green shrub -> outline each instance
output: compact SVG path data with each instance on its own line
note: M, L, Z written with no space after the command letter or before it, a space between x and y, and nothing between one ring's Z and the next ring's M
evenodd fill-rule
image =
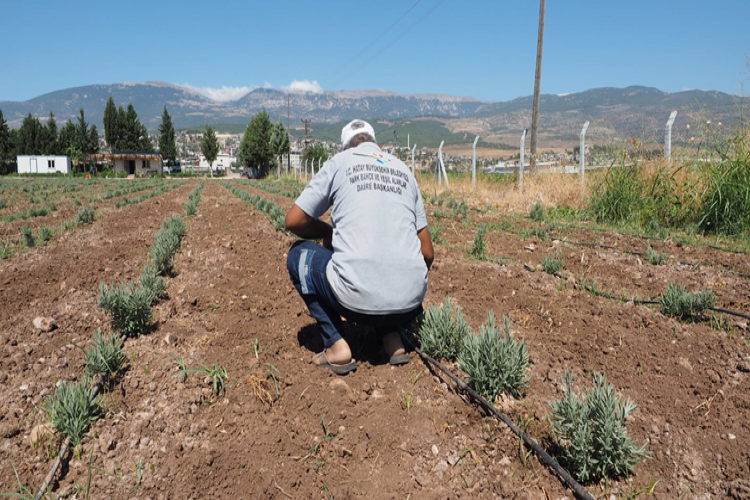
M95 217L94 210L88 207L84 207L78 212L74 223L78 226L85 224L89 224L93 222Z
M158 275L153 266L147 265L144 268L139 280L139 287L147 291L151 299L152 305L155 300L163 295L166 290L166 284L162 276Z
M550 403L552 412L548 416L553 434L559 446L561 463L572 475L582 482L596 481L602 478L611 478L631 475L636 463L649 455L644 446L638 448L626 433L624 419L638 407L629 399L622 401L618 398L612 385L607 382L603 374L594 374L593 379L594 386L580 396L573 391L574 375L567 370L563 379L566 393L563 398Z
M99 287L98 306L110 315L113 328L128 337L137 337L147 333L152 316L151 304L152 300L151 291L141 287L136 288L134 284L121 282L117 285L113 285L110 289L105 283L100 283Z
M465 338L469 332L470 328L459 306L456 307L455 314L450 298L446 298L442 307L432 305L427 311L418 332L419 341L423 351L433 357L454 360L459 354Z
M44 410L48 418L59 433L70 438L70 443L74 446L80 444L83 436L93 422L97 420L99 396L93 396L93 388L88 377L84 375L79 382L67 383L61 380L53 396L49 396L45 399Z
M0 199L0 209L6 208L8 206L6 202L1 198Z
M530 212L530 218L535 221L540 222L544 221L545 213L544 207L541 203L537 202L533 206Z
M661 253L654 251L651 247L649 243L645 253L646 260L653 265L658 265L667 260L669 256L665 253Z
M52 232L50 228L45 225L42 225L39 231L39 239L45 243L50 241L52 237Z
M86 355L85 367L87 372L93 376L100 375L112 375L119 371L127 360L127 357L122 348L123 344L122 339L113 333L107 338L99 331L94 334L91 347L87 350Z
M549 274L555 275L559 273L564 267L563 256L559 250L555 250L554 256L545 255L542 260L542 267L544 271Z
M77 198L74 202L74 206L78 207L83 205L82 204L81 201L78 199Z
M181 244L181 240L185 234L186 230L183 219L176 215L172 215L169 219L165 219L160 230L157 234L154 243L151 248L150 255L157 274L170 274L173 270L173 260L175 255Z
M687 292L682 284L669 283L659 303L662 310L663 314L681 319L692 319L698 317L706 310L715 306L715 294L710 290L703 290L693 293Z
M467 335L464 340L462 349L458 357L459 367L468 374L468 384L479 393L488 397L492 400L497 394L505 393L518 397L522 388L526 387L530 378L528 371L529 359L527 350L524 340L517 341L512 337L510 319L507 315L503 317L503 332L499 332L494 314L489 311L486 323L480 327L479 335Z
M37 244L31 228L28 224L21 227L21 233L23 240L24 245L28 247L33 247Z

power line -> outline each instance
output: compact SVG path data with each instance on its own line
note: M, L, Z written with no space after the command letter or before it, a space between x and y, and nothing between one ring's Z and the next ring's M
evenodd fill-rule
M372 47L388 32L416 7L420 2L422 0L417 0L411 7L394 22L372 41L369 43L363 51L359 51L350 59L343 65L336 70L331 76L332 78L341 73L345 69L354 61L368 51Z
M446 0L439 0L436 4L409 26L394 39L383 47L369 59L357 67L343 78L336 82L337 84L342 83L358 72L368 64L369 64L400 40L439 7Z

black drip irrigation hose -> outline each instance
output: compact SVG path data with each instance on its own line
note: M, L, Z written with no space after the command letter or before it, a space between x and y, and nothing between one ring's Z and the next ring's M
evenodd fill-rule
M453 381L485 410L491 413L498 419L504 423L520 438L541 458L543 462L550 466L559 476L575 493L580 498L584 500L595 500L584 487L579 484L565 469L558 464L556 460L543 449L538 443L515 424L505 415L497 409L447 368L430 356L424 353L412 343L408 337L402 335L403 340L429 365L433 365L446 375Z
M615 246L593 243L578 242L569 240L561 240L563 242L578 246L582 246L592 248L597 247L615 250L624 253L644 257L647 255L643 252L625 250ZM743 278L750 279L750 274L745 273L728 269L722 264L720 264L722 268L720 272L725 272L738 275ZM701 263L696 263L684 261L676 260L678 264L694 267L698 267ZM734 253L743 253L741 252L735 252L717 247L715 247L708 245L707 247Z

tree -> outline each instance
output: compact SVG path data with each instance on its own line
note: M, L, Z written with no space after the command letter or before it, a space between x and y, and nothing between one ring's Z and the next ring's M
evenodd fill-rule
M270 140L270 146L273 153L274 154L279 156L278 168L280 169L283 162L283 154L286 154L289 150L290 146L289 135L280 118L277 123L273 127L273 128Z
M159 148L163 159L167 160L168 164L172 165L176 159L177 155L177 152L175 140L175 131L169 114L165 105L162 117L162 121L159 127Z
M43 150L43 154L50 155L56 155L60 153L58 142L58 127L53 113L51 110L46 125L42 133L43 137L42 146Z
M258 177L264 177L267 175L275 154L271 147L270 140L273 126L267 113L263 110L252 117L245 131L240 146L239 155L241 163L246 167L257 169Z
M113 99L111 95L110 95L107 101L104 111L103 120L105 141L110 147L113 152L114 152L117 146L117 142L120 136L118 122L118 112Z
M303 154L301 160L303 165L307 164L308 160L312 165L316 165L319 169L328 158L328 154L325 147L322 143L315 143L306 150Z
M209 170L211 177L213 177L212 170L212 166L217 157L219 149L218 141L214 130L211 125L207 125L201 141L201 151L209 165Z
M8 172L9 164L13 162L14 150L14 145L12 139L11 132L7 123L5 120L1 108L0 111L0 175Z
M29 113L24 119L21 126L18 131L16 146L16 154L21 155L38 155L43 154L43 147L42 126L38 119Z
M131 102L125 112L120 105L118 112L117 127L118 127L119 139L117 142L117 149L123 151L153 151L153 145L149 136L146 126L141 123L135 110Z

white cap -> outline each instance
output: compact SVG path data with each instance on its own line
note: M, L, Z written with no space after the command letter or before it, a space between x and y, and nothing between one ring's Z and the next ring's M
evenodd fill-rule
M341 146L342 150L347 149L349 143L353 137L362 133L367 133L375 142L375 133L373 127L368 123L359 119L355 119L349 123L342 129L341 140Z

